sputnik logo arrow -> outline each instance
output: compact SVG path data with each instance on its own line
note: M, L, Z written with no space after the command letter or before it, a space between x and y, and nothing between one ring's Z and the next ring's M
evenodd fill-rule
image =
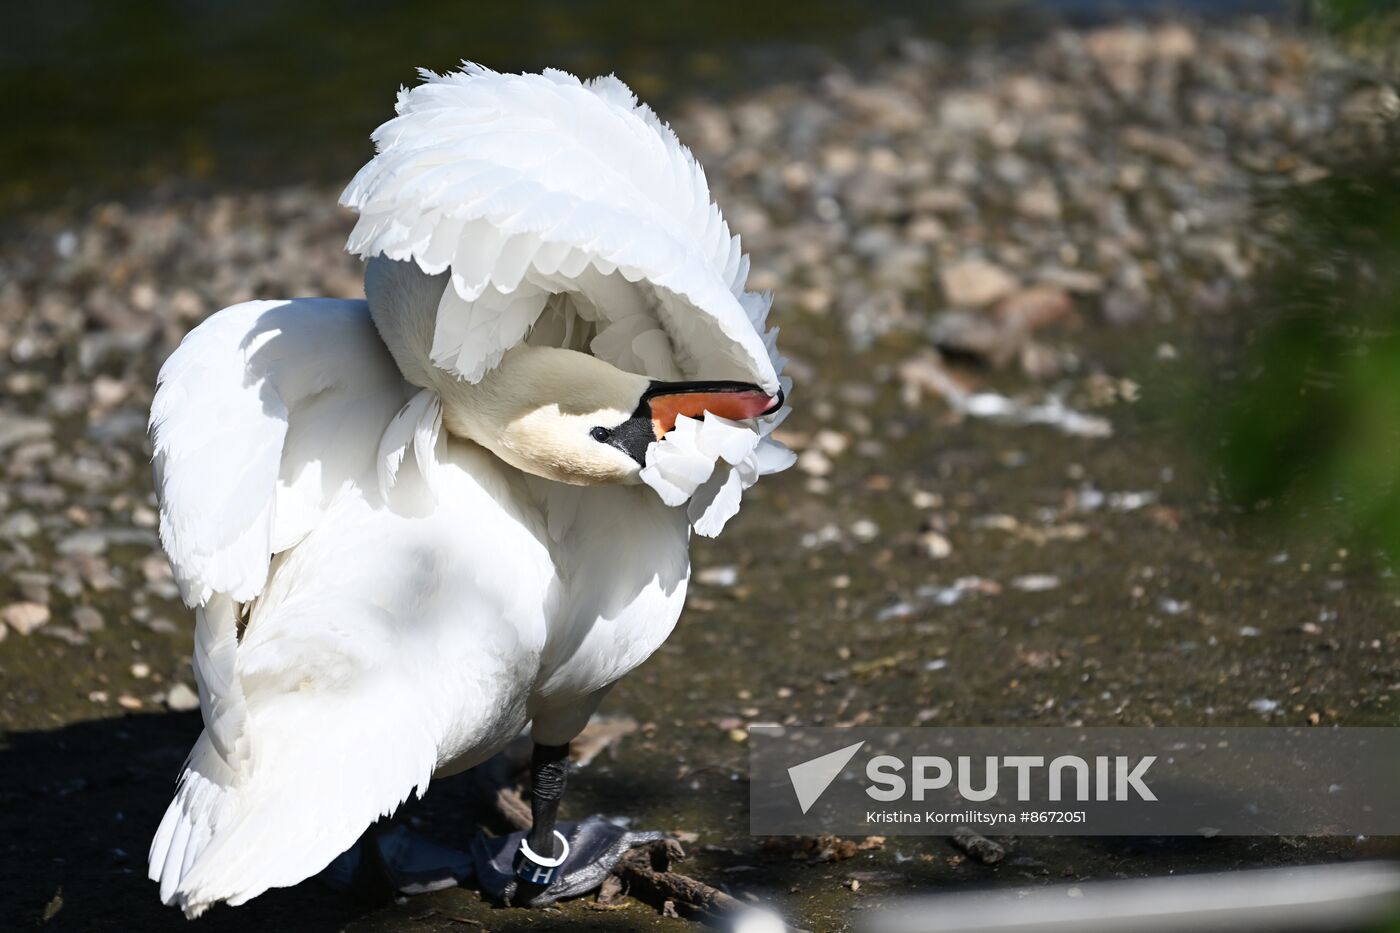
M803 814L807 813L810 809L863 745L862 741L788 768L788 773Z

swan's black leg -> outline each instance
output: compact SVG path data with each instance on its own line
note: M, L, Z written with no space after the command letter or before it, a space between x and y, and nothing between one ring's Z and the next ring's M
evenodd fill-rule
M531 766L532 788L532 813L533 825L528 839L531 849L538 854L551 858L559 856L560 841L553 836L559 807L566 786L568 770L568 744L553 746L536 744L533 749Z
M515 900L526 902L549 886L558 874L558 868L567 854L567 842L554 832L559 806L566 786L568 767L568 745L549 745L535 744L531 764L532 790L532 827L522 845L515 864L518 883Z
M352 888L359 896L369 900L386 899L396 893L392 872L384 859L380 843L380 837L392 831L395 825L390 817L382 817L367 828L359 840L360 852L360 862L352 880Z

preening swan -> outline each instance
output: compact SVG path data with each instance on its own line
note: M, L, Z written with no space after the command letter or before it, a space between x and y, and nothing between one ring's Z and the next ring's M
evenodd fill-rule
M194 666L205 724L150 849L149 872L164 900L195 916L217 902L235 904L318 873L374 822L439 776L485 761L529 725L534 741L535 823L521 854L522 878L546 886L564 844L554 830L567 750L613 683L655 652L678 620L689 576L688 533L718 534L757 477L789 466L792 456L768 436L787 411L775 330L765 330L769 299L745 290L748 262L711 199L702 169L668 129L614 77L583 82L563 72L508 76L471 65L400 92L396 116L374 133L377 152L341 198L360 215L348 248L367 258L366 301L307 299L250 302L219 311L190 333L161 369L151 420L162 541L196 623Z

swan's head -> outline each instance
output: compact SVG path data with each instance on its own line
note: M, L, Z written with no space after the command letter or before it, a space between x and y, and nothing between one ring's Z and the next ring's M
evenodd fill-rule
M752 418L777 410L783 402L754 385L740 382L661 382L623 371L590 355L569 350L519 345L507 353L496 368L475 385L460 383L440 387L444 403L444 425L449 432L478 442L506 462L533 475L574 485L637 484L650 445L662 439L682 415L699 418L707 413L737 421Z

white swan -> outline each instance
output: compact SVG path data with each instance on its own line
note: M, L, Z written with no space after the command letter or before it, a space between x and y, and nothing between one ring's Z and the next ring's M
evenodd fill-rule
M614 77L582 82L568 74L503 75L473 65L400 92L396 117L374 133L377 152L342 196L361 216L348 248L368 258L365 302L318 299L252 302L222 310L191 332L162 368L151 417L162 540L196 621L195 670L205 725L150 849L149 872L163 899L194 917L218 901L233 904L310 877L432 778L486 760L530 723L536 744L536 824L523 857L536 878L562 845L552 832L565 750L614 682L654 653L678 620L688 580L688 531L716 535L758 475L787 467L792 456L766 436L787 411L774 331L763 330L769 300L744 290L748 262L711 199L702 170L673 134Z

